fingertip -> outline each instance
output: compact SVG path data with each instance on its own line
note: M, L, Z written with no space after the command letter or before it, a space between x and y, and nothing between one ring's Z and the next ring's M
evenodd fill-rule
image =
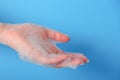
M69 36L66 35L61 33L56 33L56 37L55 40L59 42L68 42L70 40Z
M64 42L68 42L70 39L70 37L66 35L63 41Z
M83 54L83 59L85 63L88 63L89 61L89 59L85 56Z
M86 63L89 63L90 61L91 60L87 59Z
M68 42L70 40L69 36L66 35L60 32L59 32L52 30L47 30L47 34L50 39L60 42Z
M82 59L83 59L84 62L87 63L89 62L88 58L83 54L77 54L77 56L78 56Z

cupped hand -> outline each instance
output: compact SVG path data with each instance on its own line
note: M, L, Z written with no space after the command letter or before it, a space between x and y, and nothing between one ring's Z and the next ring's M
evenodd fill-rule
M50 66L58 68L65 67L72 67L80 65L85 63L89 61L88 60L84 55L79 53L77 54L65 52L56 47L56 42L67 42L69 41L69 37L66 35L56 31L43 27L39 26L40 25L30 24L6 24L6 29L3 34L2 37L2 43L7 45L11 47L16 50L19 54L19 56L23 59L31 62L37 64L41 65Z

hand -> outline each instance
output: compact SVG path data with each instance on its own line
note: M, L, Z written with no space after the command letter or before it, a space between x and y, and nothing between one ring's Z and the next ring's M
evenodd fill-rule
M11 47L16 50L19 54L19 56L23 59L31 62L34 63L42 65L56 67L56 68L67 67L72 67L83 64L87 62L88 62L88 60L84 55L80 54L66 53L58 48L57 49L55 41L60 42L65 42L69 41L69 37L68 36L56 31L45 28L34 24L6 24L6 29L1 37L2 40L1 41L2 43L7 45Z

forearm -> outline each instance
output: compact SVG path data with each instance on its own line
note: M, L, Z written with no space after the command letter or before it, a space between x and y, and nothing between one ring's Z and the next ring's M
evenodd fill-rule
M0 23L0 36L5 29L5 23Z

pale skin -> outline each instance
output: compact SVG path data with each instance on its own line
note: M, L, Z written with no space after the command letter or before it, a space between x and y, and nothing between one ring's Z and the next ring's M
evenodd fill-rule
M88 60L85 56L81 54L67 53L58 48L53 44L49 41L63 42L67 42L71 39L66 35L61 33L47 28L32 24L19 24L21 25L13 24L6 24L0 23L0 43L5 44L11 47L15 50L18 51L19 55L30 55L30 56L37 64L42 63L42 64L55 65L52 67L58 68L67 67L68 65L68 63L75 66L78 65L84 64L84 63L88 62ZM52 54L58 55L53 57L48 57L49 55L53 55ZM65 64L65 60L67 60L67 59L71 59L66 63ZM35 39L36 41L36 42L32 40L30 39ZM45 53L48 55L43 55ZM39 49L37 48L42 47ZM41 43L42 40L42 45ZM39 40L40 38L40 42Z

